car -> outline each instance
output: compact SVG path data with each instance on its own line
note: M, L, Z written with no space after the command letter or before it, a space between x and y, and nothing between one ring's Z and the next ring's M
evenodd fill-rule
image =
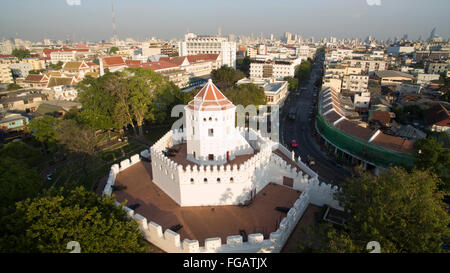
M298 143L297 145L296 140L291 140L290 144L292 148L297 148L298 147Z

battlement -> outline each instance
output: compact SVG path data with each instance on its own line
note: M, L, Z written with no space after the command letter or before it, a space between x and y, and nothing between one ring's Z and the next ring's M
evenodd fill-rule
M212 253L216 252L233 253L252 253L279 252L282 248L303 214L310 203L319 206L328 205L338 209L342 209L337 201L333 197L335 193L339 190L337 186L333 186L323 183L319 183L318 178L312 178L308 179L306 174L291 167L281 158L271 152L272 147L266 145L261 151L260 158L269 155L269 163L264 166L259 166L258 172L263 176L269 173L273 173L274 169L286 175L289 175L294 178L294 189L302 191L302 193L288 212L286 217L281 220L279 227L275 232L270 233L269 239L264 239L263 234L257 233L248 235L248 241L244 243L241 235L231 235L227 237L226 242L222 242L219 237L206 239L203 247L199 247L199 240L184 239L182 242L179 234L168 229L163 232L162 227L158 224L137 213L128 207L124 206L123 209L126 215L137 222L142 233L145 239L167 252L180 253ZM133 155L131 158L123 161L119 164L112 165L107 182L103 192L103 196L111 196L112 192L112 187L115 183L117 174L140 161L139 155ZM279 173L274 173L274 175L268 178L269 180L279 175ZM282 185L282 181L278 180L273 182ZM115 201L117 206L122 206L119 202ZM261 177L256 177L253 179L260 179ZM257 162L258 159L251 159Z

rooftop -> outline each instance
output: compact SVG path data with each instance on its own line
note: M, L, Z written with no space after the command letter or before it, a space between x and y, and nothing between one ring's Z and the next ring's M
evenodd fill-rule
M224 243L227 236L240 234L240 230L244 230L248 234L260 232L266 238L278 228L277 223L286 215L274 208L279 207L292 207L302 192L287 187L271 183L262 189L248 206L211 206L181 207L177 204L157 186L152 181L152 175L151 164L144 162L140 162L117 174L116 185L124 185L126 189L114 192L116 199L120 202L127 200L127 206L139 204L135 211L148 219L161 225L164 230L178 224L183 226L178 232L182 240L186 239L197 240L203 246L205 238L220 237Z
M192 110L205 111L215 111L226 110L234 107L233 103L225 97L222 93L212 82L212 80L208 80L207 84L199 91L192 101L190 101L187 107Z

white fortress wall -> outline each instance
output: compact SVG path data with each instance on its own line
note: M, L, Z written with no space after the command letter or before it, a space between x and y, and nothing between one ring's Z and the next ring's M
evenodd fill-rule
M217 253L221 252L226 253L260 253L279 252L282 248L306 209L309 203L309 196L305 191L299 198L294 205L289 211L286 217L280 222L280 226L276 231L271 233L269 239L264 239L262 234L257 233L248 235L248 241L244 243L241 235L231 235L227 237L226 242L222 242L220 237L206 239L203 247L200 247L198 240L194 240L184 239L182 242L179 234L168 229L163 232L162 227L156 223L135 212L135 211L125 206L123 208L127 216L136 221L145 239L165 251L171 253ZM111 170L110 177L117 175ZM120 207L120 203L116 201L116 205Z
M214 166L212 170L203 168L189 166L186 170L163 155L161 151L172 144L172 131L168 133L150 148L152 159L153 175L160 175L162 189L166 188L168 195L177 197L180 188L187 192L187 198L179 196L179 201L184 205L201 205L198 200L194 200L191 196L197 196L207 197L206 193L199 196L198 192L207 187L214 187L214 192L218 188L223 190L225 198L229 192L233 193L230 198L222 202L239 202L248 197L248 191L254 187L259 191L270 181L282 185L282 176L294 178L294 188L303 192L287 215L281 222L277 231L271 233L269 239L263 239L262 234L250 234L247 242L242 242L241 235L230 235L225 243L218 238L210 238L205 240L205 247L199 247L199 241L186 239L181 242L179 234L169 230L162 232L162 227L129 209L124 207L125 212L132 218L137 221L142 232L147 240L167 252L209 253L218 252L236 253L243 252L253 253L258 252L279 252L306 209L310 203L320 206L327 204L338 209L342 209L333 197L338 188L324 183L320 184L316 174L311 171L313 175L309 180L304 172L298 172L277 155L272 153L272 149L277 148L281 150L286 154L287 149L283 150L283 146L273 147L272 142L264 144L259 143L261 150L256 155L240 166L243 171L239 171L236 166L226 168ZM112 192L112 186L118 173L139 161L139 156L135 155L129 161L125 160L112 166L107 183L104 190L104 195L110 196ZM208 183L204 183L202 176L208 177ZM190 177L194 177L194 184L191 184ZM233 177L233 184L226 179ZM206 199L212 202L216 197ZM221 179L220 183L216 182L218 177Z

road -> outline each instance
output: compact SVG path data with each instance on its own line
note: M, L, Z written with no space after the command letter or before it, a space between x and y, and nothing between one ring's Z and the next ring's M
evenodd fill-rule
M318 89L314 86L314 82L321 77L322 63L320 55L312 66L310 78L301 88L307 88L297 93L292 91L286 99L284 106L280 110L280 124L281 140L282 144L291 150L290 141L294 139L298 143L298 147L294 149L296 157L300 156L303 162L308 163L308 156L312 157L316 163L310 168L318 173L320 181L337 185L341 183L351 176L351 172L345 167L340 165L324 151L320 147L316 138L314 124L314 118L315 114L314 109L318 94ZM287 116L291 107L296 107L297 111L297 115L295 120L289 120Z

